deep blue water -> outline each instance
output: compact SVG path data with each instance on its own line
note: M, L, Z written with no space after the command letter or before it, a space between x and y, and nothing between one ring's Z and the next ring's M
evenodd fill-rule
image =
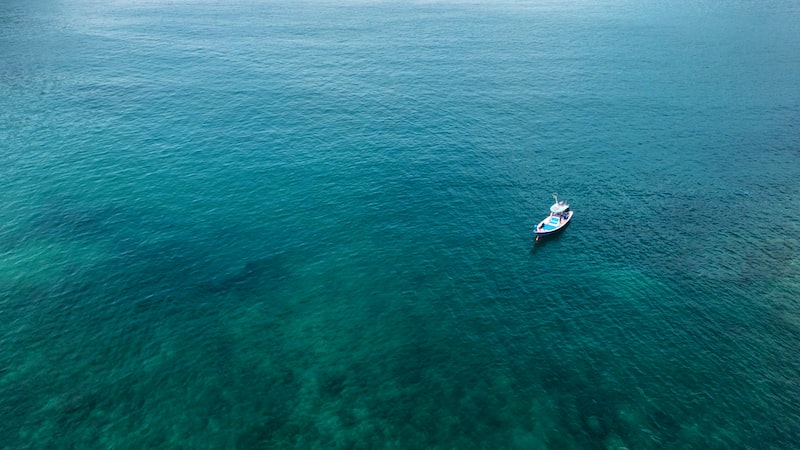
M555 1L511 2L251 1L5 0L0 9L0 448L253 448L800 449L800 6L796 1ZM548 211L554 191L572 204L576 217L560 236L535 244L531 229Z

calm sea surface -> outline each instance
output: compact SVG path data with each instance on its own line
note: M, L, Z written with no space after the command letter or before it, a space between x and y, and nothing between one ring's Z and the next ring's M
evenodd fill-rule
M0 448L71 448L790 449L800 445L800 3L791 0L420 1L4 0L0 5ZM547 213L554 191L572 204L576 217L562 235L535 244L531 230Z

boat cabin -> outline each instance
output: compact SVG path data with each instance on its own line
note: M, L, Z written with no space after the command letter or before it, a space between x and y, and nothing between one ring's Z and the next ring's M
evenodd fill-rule
M557 216L562 216L566 215L569 211L570 207L566 202L562 200L557 202L551 206L550 211L552 215Z

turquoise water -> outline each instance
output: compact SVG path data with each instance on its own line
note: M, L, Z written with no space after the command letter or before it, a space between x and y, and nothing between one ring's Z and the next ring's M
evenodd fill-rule
M0 8L0 448L254 448L787 449L800 447L800 42L800 6L796 1L569 1L563 2L191 1L7 0ZM548 211L554 191L573 205L574 221L560 236L535 244L531 229Z

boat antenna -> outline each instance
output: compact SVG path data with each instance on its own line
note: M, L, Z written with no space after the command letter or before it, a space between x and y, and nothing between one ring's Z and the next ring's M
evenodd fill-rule
M557 195L559 194L556 193L554 193L552 194L554 198L556 203L558 203L558 199Z

